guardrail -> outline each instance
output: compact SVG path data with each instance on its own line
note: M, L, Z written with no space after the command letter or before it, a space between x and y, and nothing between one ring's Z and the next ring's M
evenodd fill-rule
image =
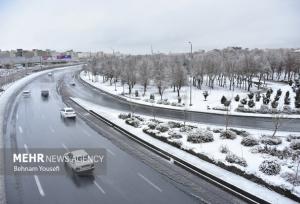
M42 71L46 70L51 69L62 67L74 66L79 65L84 63L74 63L72 64L60 64L43 67L41 68L37 67L25 68L12 73L9 75L0 77L0 87L2 87L7 84L11 83L26 76L26 75L30 73Z
M141 145L157 154L165 159L172 161L176 165L181 167L192 173L197 175L209 182L227 191L249 203L257 204L259 203L264 204L268 204L270 203L258 197L223 180L207 172L202 170L195 166L190 164L175 156L145 141L131 133L125 129L119 126L93 111L94 110L87 110L78 103L70 98L70 100L79 106L87 111L92 115L103 122L116 130L124 135L137 142Z

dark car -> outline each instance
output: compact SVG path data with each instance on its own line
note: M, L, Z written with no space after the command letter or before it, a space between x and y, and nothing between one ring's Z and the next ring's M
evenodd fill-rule
M42 90L41 92L41 96L45 98L47 98L49 95L49 91L47 90Z

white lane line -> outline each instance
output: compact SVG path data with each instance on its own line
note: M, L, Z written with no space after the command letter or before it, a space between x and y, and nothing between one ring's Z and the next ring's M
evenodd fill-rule
M111 149L106 148L106 151L112 155L113 156L115 156L115 153L110 150Z
M83 130L83 133L89 137L91 137L91 135L85 130Z
M39 179L37 175L34 175L34 178L39 192L42 197L46 195L45 194ZM24 146L26 153L30 153L29 152L27 144L24 144Z
M62 142L62 146L68 153L69 151L69 150L67 146L63 143Z
M153 183L147 178L140 173L138 173L139 176L149 184L153 187L160 192L162 192L162 189L161 189L156 185Z
M19 118L18 112L16 115L16 120L20 119Z
M55 133L55 131L51 126L49 127L51 132L54 133Z
M106 194L106 193L100 185L95 181L93 181L93 182L98 189L104 194Z
M26 152L26 153L30 153L29 152L27 144L24 144L24 148Z
M23 130L21 126L18 127L20 133L22 134L23 132Z
M38 177L37 175L34 175L34 177L36 184L38 188L38 190L40 194L42 197L46 195L45 194L42 187Z

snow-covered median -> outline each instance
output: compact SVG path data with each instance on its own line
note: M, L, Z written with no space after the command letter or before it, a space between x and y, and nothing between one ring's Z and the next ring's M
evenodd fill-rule
M93 76L89 72L82 71L80 74L80 78L91 85L113 95L123 98L123 99L134 103L165 108L180 110L185 110L218 114L226 114L226 107L221 102L222 96L225 96L228 101L231 101L229 108L230 115L250 116L261 117L273 117L272 112L276 111L285 112L282 116L286 118L300 118L300 109L294 108L294 103L295 93L292 88L288 84L268 82L264 90L258 95L255 87L252 88L253 96L249 96L249 92L242 89L237 89L234 91L229 91L228 89L221 87L216 87L213 89L207 89L200 90L192 86L192 106L189 106L190 101L190 92L189 87L186 86L182 87L181 94L181 103L178 103L177 93L171 88L169 88L164 91L163 100L160 100L160 96L157 92L157 88L153 85L149 85L144 96L143 93L143 86L136 84L134 87L130 96L127 94L128 90L128 86L126 84L123 86L120 81L115 84L108 81L103 82L103 77L99 75ZM269 98L269 101L267 105L263 105L264 100L263 99L267 88L272 88L273 91ZM279 88L281 92L276 109L272 108L272 103L275 99ZM289 93L289 98L290 105L285 105L285 97L287 90ZM206 101L203 94L206 90L208 94ZM249 108L249 102L253 105L253 107ZM154 100L150 99L153 94ZM138 96L134 95L137 91ZM239 96L237 101L237 95Z
M73 98L74 101L88 110L92 110L107 119L130 132L149 143L217 177L265 200L271 203L297 203L277 193L234 173L237 173L244 173L254 179L261 179L266 183L289 191L295 196L300 197L300 192L299 181L292 184L297 164L293 157L297 154L298 144L296 139L290 136L293 133L283 132L277 132L277 137L273 138L267 137L273 133L270 131L259 131L248 129L243 131L232 129L225 134L221 127L215 126L209 126L193 123L188 123L184 126L182 122L159 118L154 119L147 116L140 116L130 117L125 113L120 113L119 111L102 107L85 100L77 98ZM223 169L225 168L236 172L233 173ZM273 143L275 145L264 145ZM204 161L203 159L209 160L210 162Z

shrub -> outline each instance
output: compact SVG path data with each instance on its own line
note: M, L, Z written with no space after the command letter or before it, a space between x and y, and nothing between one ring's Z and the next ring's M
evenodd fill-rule
M259 102L261 98L261 96L259 92L257 94L256 92L255 98L256 102Z
M223 131L222 131L220 135L221 138L226 139L235 139L237 135L236 133L230 130L225 131L227 130Z
M156 130L159 130L161 132L165 132L169 130L169 128L168 124L164 123L160 123L162 124L159 124L156 126Z
M274 100L271 104L272 108L275 109L278 107L278 101Z
M279 96L280 97L282 93L282 90L280 89L278 89L276 95L277 96Z
M261 141L261 143L268 145L278 145L282 143L282 142L281 138L277 137L267 136L262 136Z
M237 102L240 100L240 96L237 94L234 99L235 99L236 103Z
M251 100L249 100L248 105L251 109L252 108L255 106L255 103L252 98Z
M169 124L170 128L178 128L182 127L182 124L178 122L170 121L168 121L168 126Z
M182 99L181 97L178 97L178 103L181 103Z
M157 123L162 123L162 121L155 119L151 118L149 121Z
M244 137L241 142L242 145L247 146L254 146L259 144L259 141L255 138L251 136L246 136L248 137Z
M295 139L300 139L300 135L296 136L298 135L289 135L286 140L289 142L290 142Z
M164 99L162 102L163 105L170 105L170 101L169 103L168 99Z
M270 98L263 96L263 103L264 105L268 105L270 101Z
M259 110L259 112L264 114L269 113L271 112L270 107L269 109L268 105L264 104L262 104Z
M283 108L282 112L288 114L292 114L293 112L292 108L288 105L284 105Z
M154 130L147 127L146 126L143 130L143 132L153 137L162 138L164 138L159 134L161 133L157 130ZM166 138L165 139L166 141Z
M138 90L135 90L135 97L139 97L139 93Z
M163 104L163 101L162 100L158 100L157 103L158 104Z
M226 100L223 105L226 107L229 107L231 103L231 100Z
M150 94L150 98L151 100L155 100L155 98L154 94Z
M237 111L244 112L245 110L244 105L240 103L239 105L238 103L238 106L236 110Z
M248 166L247 165L247 163L245 159L236 155L232 153L227 153L227 154L225 158L226 161L230 163L234 163L244 167Z
M280 173L281 168L279 164L278 165L277 161L273 160L265 160L260 164L259 168L259 172L260 171L267 175L276 175Z
M296 91L296 92L295 103L294 101L295 105L295 108L300 108L300 89L299 87Z
M240 130L232 128L228 129L234 132L238 135L245 137L249 135L250 135L250 133L244 130Z
M273 89L271 88L267 90L266 97L270 99L272 92L273 94Z
M300 148L300 139L294 139L296 140L292 140L292 142L290 144L290 148L294 150L299 150Z
M212 142L214 140L212 132L208 131L209 130L204 130L204 131L200 129L198 129L188 133L187 137L187 141L194 143L199 143Z
M183 137L179 132L175 131L171 131L167 134L169 134L171 139L179 139Z
M220 128L217 128L213 129L213 132L216 133L221 133L222 131L222 129Z
M289 91L287 91L285 96L284 103L286 105L290 105L290 99L289 94L290 96Z
M243 98L240 102L242 103L240 104L246 105L247 103L247 99Z
M219 148L220 152L225 154L229 152L229 149L227 145L222 144Z
M119 116L119 118L124 120L131 117L131 114L130 113L126 114L127 113L122 113L120 114L119 114L118 118Z
M252 92L248 94L249 99L252 100L254 96L254 93Z
M128 118L125 120L126 124L130 125L136 128L140 127L140 120L136 119L138 118L132 117L130 118Z
M172 102L171 105L172 106L177 106L177 103L176 102Z
M149 121L147 124L150 129L155 129L158 124L152 121Z
M289 148L287 148L287 147L282 150L278 150L276 147L272 146L265 145L263 146L258 146L252 149L251 152L254 153L261 153L266 154L277 157L280 159L285 159L290 157L294 155L293 154Z
M186 125L184 127L183 125L180 129L180 132L188 132L192 130L193 128L193 127Z
M182 144L182 141L178 140L172 140L174 141L169 141L169 143L170 143L174 146L178 148L181 148Z
M207 98L209 94L208 95L208 91L204 91L203 94L203 95L205 99L205 102Z
M285 172L280 175L283 178L288 182L296 186L299 186L300 184L300 175L299 177L298 175L296 179L296 173L293 171L291 172Z
M222 96L221 100L221 104L224 104L227 100L228 99L224 96Z

